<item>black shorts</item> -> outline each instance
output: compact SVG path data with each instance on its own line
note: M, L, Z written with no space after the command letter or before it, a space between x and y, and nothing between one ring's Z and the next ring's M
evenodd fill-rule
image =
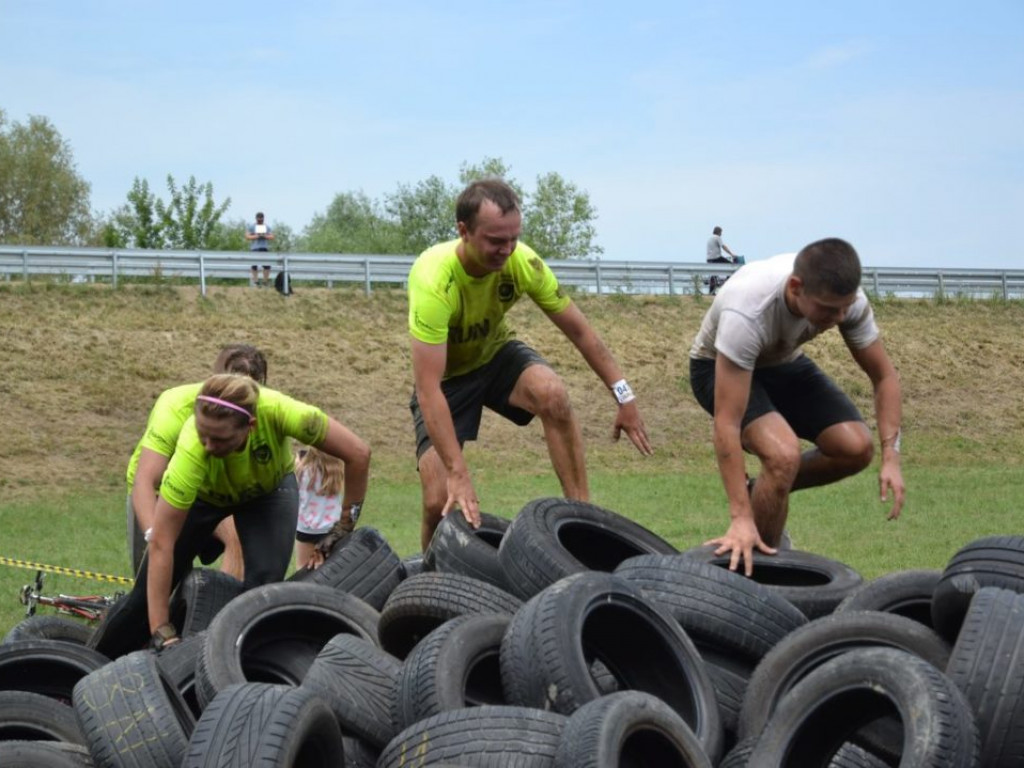
M858 409L844 392L805 354L791 362L754 370L748 404L741 423L741 429L759 417L771 412L778 412L786 421L798 437L813 442L827 428L839 423L864 420ZM690 358L691 387L700 405L710 414L714 415L715 360Z
M442 390L448 403L459 444L476 439L484 406L520 426L528 424L533 418L533 414L509 404L509 397L522 372L532 365L538 364L550 367L546 360L530 347L521 341L513 340L505 343L488 363L468 373L442 381ZM410 400L410 408L414 421L418 460L431 445L414 390Z
M267 252L270 250L266 248L258 248L256 249L251 249L250 253L256 253ZM262 267L263 269L267 270L271 269L271 265L263 264ZM257 270L260 265L252 264L251 267L252 270Z
M329 530L321 533L309 533L301 531L296 531L295 537L296 541L303 543L317 543L327 536Z

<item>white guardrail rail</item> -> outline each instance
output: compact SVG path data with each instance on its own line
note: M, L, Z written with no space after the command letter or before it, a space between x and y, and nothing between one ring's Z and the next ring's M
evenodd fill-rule
M40 277L77 282L102 282L117 286L120 282L147 279L196 280L204 297L210 280L233 279L248 283L251 263L272 264L274 273L284 271L297 288L306 283L360 285L368 295L375 285L403 285L415 256L269 252L152 250L0 245L0 280L29 280ZM597 294L615 293L681 295L707 291L706 280L711 275L727 275L735 270L733 266L690 262L586 260L552 260L548 262L562 285ZM864 267L862 284L866 290L878 296L998 298L1005 299L1024 299L1024 270L958 269Z

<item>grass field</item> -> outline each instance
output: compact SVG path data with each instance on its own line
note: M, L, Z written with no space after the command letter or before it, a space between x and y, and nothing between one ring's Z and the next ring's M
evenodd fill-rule
M203 378L220 344L245 340L267 351L271 385L323 407L370 442L375 452L365 523L377 527L403 556L417 550L419 504L407 404L411 384L403 293L382 289L369 298L350 290L302 289L292 297L235 287L217 287L203 300L195 287L131 286L124 287L0 284L0 343L5 369L0 386L0 557L127 576L123 518L125 464L156 395L168 386ZM875 468L843 483L794 495L789 528L798 546L845 561L869 577L900 568L939 568L964 543L983 534L1024 534L1024 411L1018 381L1024 366L1024 303L881 300L875 309L904 386L904 471L910 491L903 518L888 523L878 496ZM657 454L649 459L609 439L613 402L577 354L537 310L525 302L510 315L521 337L537 346L567 380L585 431L593 501L637 520L682 549L725 531L727 509L710 450L710 424L689 393L685 356L708 301L686 297L579 297L578 303L616 353L637 393ZM517 429L486 417L480 441L467 450L485 512L511 517L531 498L557 494L539 426ZM849 391L871 422L870 385L849 359L837 334L828 334L808 347L811 355ZM0 565L0 633L22 618L17 588L33 579L33 571ZM63 575L47 575L47 593L108 592L117 587Z

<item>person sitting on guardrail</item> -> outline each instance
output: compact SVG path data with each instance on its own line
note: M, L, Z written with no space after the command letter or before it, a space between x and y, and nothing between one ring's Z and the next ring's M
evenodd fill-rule
M835 237L808 244L797 254L786 254L746 265L721 289L705 316L690 351L690 381L697 400L714 418L714 448L728 499L731 522L726 534L707 542L717 545L716 554L731 553L730 568L735 571L742 560L747 575L752 575L754 550L774 555L786 526L790 491L832 483L865 469L874 456L871 434L855 404L800 350L803 344L833 327L838 328L854 360L872 381L881 455L879 486L881 500L893 499L888 518L897 519L904 504L905 490L900 463L901 388L898 375L883 345L869 301L860 286L862 265L852 245ZM745 474L744 449L760 460L761 474L749 483ZM814 443L814 447L801 453L800 439Z
M551 460L565 497L587 501L589 494L582 437L564 382L534 349L515 339L504 315L523 294L528 295L573 344L616 399L615 440L624 431L641 453L648 456L652 449L634 395L613 355L569 296L563 293L550 267L519 238L523 222L518 197L509 185L496 178L472 182L459 196L455 207L458 239L433 246L419 256L410 271L408 284L414 389L410 403L415 428L422 497L421 545L426 549L441 518L457 507L474 528L480 525L479 503L462 450L463 442L476 439L484 405L521 427L540 415Z
M244 589L283 580L292 557L298 510L298 489L293 470L292 440L319 448L345 463L344 507L354 519L367 491L370 447L346 427L316 407L260 385L246 375L216 374L206 380L196 398L193 415L185 422L161 483L150 544L132 590L111 607L89 642L90 646L112 659L146 646L158 651L178 640L177 628L170 623L169 600L173 590L189 572L202 543L222 520L233 514L245 563ZM326 554L345 532L334 531L317 545Z
M745 263L744 257L733 253L721 239L722 231L721 226L714 226L712 235L707 242L706 253L706 262L714 264L734 264L741 265ZM708 276L709 295L715 295L717 291L728 280L729 276L723 277L716 274ZM722 254L723 250L730 255L727 257Z
M706 252L707 254L706 259L707 263L736 263L739 257L730 250L724 243L721 236L723 229L719 226L714 226L712 235L707 242ZM722 250L729 254L729 257L723 256Z
M158 489L184 423L192 414L202 381L171 388L161 393L151 409L144 434L134 449L127 470L128 495L126 508L128 549L134 573L138 572L146 546L146 532L152 528ZM267 362L263 352L250 344L236 344L223 345L213 365L212 373L236 373L249 376L261 384L266 384ZM200 559L204 564L212 562L223 553L221 570L241 580L244 572L240 546L233 520L229 516L218 526L210 540L201 548Z

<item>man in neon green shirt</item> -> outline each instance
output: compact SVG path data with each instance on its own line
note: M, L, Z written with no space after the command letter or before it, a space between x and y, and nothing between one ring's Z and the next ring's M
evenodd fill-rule
M455 210L459 239L429 248L416 260L409 274L409 319L415 387L410 404L416 429L418 466L423 500L421 543L425 550L441 518L457 505L472 526L480 525L479 504L462 452L463 442L476 438L484 405L521 426L540 416L552 463L566 498L589 500L582 436L563 381L536 351L514 339L504 314L524 294L529 296L571 341L618 402L613 434L617 440L623 430L644 456L653 452L636 401L614 357L571 299L560 290L553 272L533 250L519 241L522 219L518 197L508 185L495 178L472 183L460 194Z

